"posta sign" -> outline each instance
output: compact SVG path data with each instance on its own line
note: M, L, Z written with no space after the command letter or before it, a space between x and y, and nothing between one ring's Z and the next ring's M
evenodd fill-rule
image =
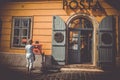
M69 1L67 0L63 0L63 9L65 9L65 6L69 7L69 8L74 10L75 9L79 9L77 8L84 9L91 9L96 10L97 9L102 10L103 9L98 0L96 1L97 2L93 5L90 4L93 3L93 0L73 0ZM88 6L84 5L87 4L88 4Z

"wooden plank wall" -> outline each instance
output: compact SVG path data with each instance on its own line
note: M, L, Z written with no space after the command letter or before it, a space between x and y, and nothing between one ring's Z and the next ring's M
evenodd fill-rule
M36 40L40 42L41 45L42 43L42 48L44 52L48 55L51 54L51 48L52 36L51 38L52 34L52 16L54 15L58 15L65 19L67 19L68 17L66 18L67 14L66 13L62 8L62 1L43 1L39 2L12 2L1 4L0 11L0 17L2 20L2 33L1 31L2 35L0 45L0 50L1 52L18 53L24 53L24 49L12 48L10 48L11 37L12 23L12 17L15 16L29 16L33 17L32 22L32 29L33 29L32 31L33 41L37 41Z
M31 2L14 2L4 3L0 3L0 18L2 21L2 31L1 33L2 35L0 39L1 39L0 46L0 52L16 53L20 53L23 54L25 52L24 49L12 48L10 48L11 37L12 29L12 17L15 16L29 16L33 17L32 22L32 28L33 30L32 35L33 41L37 41L36 40L40 41L40 44L42 44L42 48L46 55L50 55L51 53L52 43L51 45L52 39L52 17L53 15L57 15L59 16L66 22L70 15L71 15L70 13L75 13L74 11L70 10L69 9L69 15L67 11L63 9L62 0L57 0L59 1L47 1ZM119 12L106 3L103 2L103 0L101 0L102 2L102 7L103 5L106 11L107 15L118 15L119 13ZM97 21L100 22L105 15L97 16L95 16Z

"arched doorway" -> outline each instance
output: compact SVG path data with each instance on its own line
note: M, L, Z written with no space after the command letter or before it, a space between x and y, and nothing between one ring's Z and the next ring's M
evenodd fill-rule
M54 61L51 61L56 63L54 64L64 65L69 63L70 64L84 64L88 63L93 66L97 66L103 68L113 67L115 64L115 50L116 52L115 45L115 26L114 21L115 21L113 16L107 16L104 18L102 20L98 25L98 23L93 16L92 16L85 14L75 14L71 16L66 23L58 16L53 16L53 27L52 44L52 57ZM108 40L110 41L107 41Z
M96 48L95 50L97 43L96 45L97 39L96 41L97 37L97 33L96 35L97 32L98 24L96 20L94 19L95 18L86 14L76 14L74 15L73 15L69 18L67 22L68 30L67 37L68 35L68 53L67 55L68 59L68 63L71 64L95 64L96 62L97 56L96 52L97 54Z

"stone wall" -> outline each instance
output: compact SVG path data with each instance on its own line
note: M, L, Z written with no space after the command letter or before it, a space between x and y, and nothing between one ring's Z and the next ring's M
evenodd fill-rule
M117 56L116 59L116 65L119 69L120 67L120 56Z
M25 54L6 54L0 53L0 64L3 65L13 67L25 67L26 65L26 61ZM42 59L41 55L35 55L36 59L34 63L34 67L41 67L42 66L41 62L42 64Z

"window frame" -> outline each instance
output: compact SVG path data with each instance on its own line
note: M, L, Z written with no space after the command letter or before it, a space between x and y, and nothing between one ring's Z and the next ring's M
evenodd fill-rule
M32 21L33 23L32 19L33 20L31 16L13 16L12 18L12 22L11 35L11 40L10 47L12 48L23 49L25 47L25 43L23 46L22 43L23 45L22 41L19 41L23 39L22 38L26 37L28 39L32 39ZM15 37L19 39L18 44L17 43L15 47L14 43L15 33L14 33L16 28L17 31L17 28L19 32L20 31L18 35ZM17 19L21 22L19 22L17 27L17 24L15 27L15 22ZM26 34L24 37L23 30L26 30ZM23 21L27 21L27 23L26 27L25 24L26 22ZM23 25L24 25L24 26L23 27Z

